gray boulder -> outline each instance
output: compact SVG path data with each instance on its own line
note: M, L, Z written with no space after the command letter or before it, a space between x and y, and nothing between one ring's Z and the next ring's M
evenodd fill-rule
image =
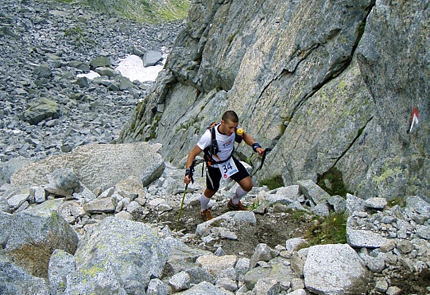
M70 169L56 169L51 174L47 175L48 181L49 182L45 187L46 191L55 195L61 196L65 197L70 196L75 192L81 191L81 185L78 178L74 172Z
M37 125L40 122L48 118L51 119L60 118L60 112L59 105L55 101L45 98L39 98L29 104L28 108L24 111L22 119L27 122L33 125Z
M33 71L33 73L36 77L40 79L41 78L50 78L54 75L49 67L50 66L42 65L41 66L37 66Z
M180 240L172 238L166 238L165 241L168 245L170 250L170 254L166 263L164 271L164 275L172 275L181 271L187 270L193 284L201 283L203 277L204 279L211 278L207 281L213 281L215 278L206 271L204 271L200 266L198 271L194 271L192 270L199 266L196 262L197 258L203 255L211 255L212 253L208 251L202 250L197 248L193 248L188 246Z
M426 202L424 199L419 196L411 196L406 199L406 204L418 213L428 217L430 217L430 203Z
M256 247L254 252L250 259L250 268L254 268L256 266L259 261L263 261L267 262L278 255L279 253L276 251L270 248L267 244L261 243L256 246Z
M143 63L144 67L153 66L155 65L163 59L161 52L152 50L147 50L149 51L146 51L143 57Z
M252 292L252 294L271 295L275 295L280 293L281 289L280 282L276 279L272 278L268 277L270 278L263 278L259 280L258 281L255 286Z
M169 255L169 248L167 243L157 235L155 231L145 224L112 217L108 217L100 222L94 229L81 240L75 255L77 271L68 275L65 294L74 294L74 292L82 292L86 294L97 293L103 289L110 294L118 293L137 294L144 294L151 279L161 277L162 272Z
M0 212L2 212L9 213L10 211L10 206L6 198L1 196L0 197Z
M296 201L299 196L299 186L297 185L293 185L286 187L282 187L269 192L269 193L265 195L265 199L270 203L278 203L287 205L292 203Z
M76 264L74 256L67 252L56 249L52 254L49 262L48 275L49 289L51 295L59 295L64 293L67 283L66 279L68 274L76 270Z
M417 233L418 236L422 238L430 241L430 225L426 225L428 226L418 226Z
M285 244L287 245L285 247L287 251L291 252L296 251L297 248L302 245L307 245L307 240L303 238L290 238L292 239L288 239Z
M146 294L149 295L167 295L171 294L171 290L169 286L158 278L154 278L156 279L152 279L149 283Z
M356 211L365 211L365 200L362 199L350 194L347 194L346 205L347 213L350 215L354 213Z
M111 196L103 198L98 198L94 200L89 201L89 202L84 204L83 207L84 210L89 213L114 213L118 202L116 198Z
M82 184L92 190L99 188L104 190L131 176L137 176L145 187L160 176L161 176L164 169L164 162L161 156L158 152L161 147L159 144L149 144L141 141L141 143L119 144L93 144L77 147L72 153L61 156L52 156L40 161L24 167L11 176L11 183L16 186L23 185L43 185L47 183L47 176L59 169L69 169L73 171Z
M380 210L384 209L387 205L387 200L384 198L379 198L376 197L372 198L366 199L364 204L366 208L372 209L376 209Z
M77 235L70 225L62 218L54 212L44 216L33 215L25 212L12 214L0 213L0 241L4 248L6 255L13 259L14 263L20 266L33 275L46 278L48 271L48 265L52 252L56 249L60 249L73 255L77 249L78 239Z
M7 201L9 205L12 212L19 211L19 210L24 204L26 208L28 205L28 201L30 197L30 193L28 192L24 192L26 193L16 194L14 195L9 198L8 199Z
M111 65L111 62L109 57L105 56L102 56L94 58L90 61L90 65L91 69L94 69L100 67L107 67Z
M334 209L335 212L341 213L345 212L346 208L346 199L340 196L336 195L331 197L327 200L327 201L329 205L331 205Z
M283 286L290 286L292 278L297 278L298 276L293 270L290 266L286 259L280 257L276 257L269 261L266 267L259 266L252 269L245 274L244 278L244 282L248 290L252 290L257 285L260 280L267 278L271 278L275 279Z
M119 72L111 68L107 67L100 67L95 69L95 72L101 75L101 76L114 77L120 74Z
M382 236L378 233L366 230L355 230L347 226L347 238L348 244L352 246L353 247L362 248L360 247L373 248L378 248L387 243L387 239Z
M366 287L369 273L358 254L348 245L337 244L335 245L320 245L310 247L304 267L304 279L305 285L308 290L317 294L366 294L365 285Z
M190 277L187 272L183 271L172 276L169 280L169 284L175 293L179 291L185 290L189 288L190 286Z
M300 188L300 191L304 194L306 198L310 200L315 204L325 204L330 197L330 195L326 192L314 182L311 180L302 180L297 182Z
M247 227L256 225L256 218L253 212L247 211L233 211L222 214L223 215L216 217L211 220L198 224L196 230L196 234L200 236L205 236L211 232L211 228L218 227L224 227L230 230L235 231L240 231L241 227Z
M237 259L237 255L230 255L218 256L211 254L213 255L203 255L197 258L196 262L202 269L206 271L213 276L218 278L222 277L222 272L227 269L232 268L235 266Z

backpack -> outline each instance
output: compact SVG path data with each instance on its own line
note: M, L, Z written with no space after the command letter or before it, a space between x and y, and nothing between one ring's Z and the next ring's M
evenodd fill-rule
M222 161L218 161L213 157L217 155L217 154L219 150L216 138L215 128L219 127L219 123L213 121L207 129L210 130L211 134L211 141L210 145L203 150L204 152L204 159L208 166L210 166L216 164L220 164L229 161L232 156L234 149L233 150L232 154L226 159ZM242 136L239 136L236 132L235 135L235 141L239 143L242 141Z

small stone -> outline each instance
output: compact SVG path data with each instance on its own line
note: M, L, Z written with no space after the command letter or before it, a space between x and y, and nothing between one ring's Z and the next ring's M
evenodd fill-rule
M386 292L388 288L388 282L384 279L379 279L376 281L375 288L376 290L380 292Z
M397 295L401 294L401 289L399 287L395 286L391 286L387 289L386 294L389 295Z

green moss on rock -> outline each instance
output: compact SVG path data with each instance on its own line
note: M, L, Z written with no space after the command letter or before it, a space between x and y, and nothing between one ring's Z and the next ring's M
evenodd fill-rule
M329 194L333 196L334 195L339 195L345 197L347 193L352 193L347 190L347 189L343 180L342 172L338 169L334 167L329 170L323 174L319 176L317 180L317 184Z

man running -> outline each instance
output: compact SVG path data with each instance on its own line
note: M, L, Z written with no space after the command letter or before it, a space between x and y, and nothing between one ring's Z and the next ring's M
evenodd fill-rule
M206 175L206 188L200 198L201 210L200 214L204 222L213 218L208 207L209 200L219 189L221 178L231 178L239 184L235 193L228 203L229 210L247 210L247 208L241 204L240 200L252 189L253 185L250 175L242 164L232 155L235 141L241 142L242 138L247 145L252 146L253 150L261 156L264 156L264 150L249 134L245 132L239 137L236 132L239 122L238 116L235 112L230 110L225 112L220 123L207 130L200 139L197 144L190 152L187 158L184 182L187 184L191 182L191 173L190 168L197 155L204 151L205 153L205 160L207 164Z

